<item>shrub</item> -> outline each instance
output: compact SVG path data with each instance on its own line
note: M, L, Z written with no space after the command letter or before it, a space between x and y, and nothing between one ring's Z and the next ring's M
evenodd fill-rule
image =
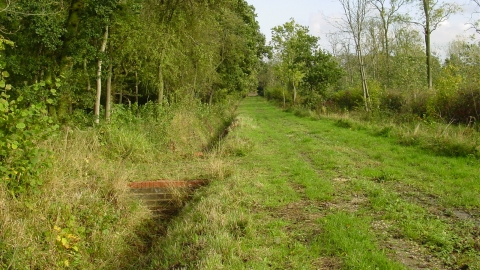
M459 91L454 100L452 106L451 112L449 118L455 122L463 123L468 124L477 120L480 119L480 87L475 89L463 89Z
M380 108L382 111L386 111L396 113L398 113L402 111L405 101L401 93L394 91L390 91L383 93L380 97Z
M410 97L407 101L406 105L409 112L420 117L425 117L428 113L428 102L431 97L431 94L426 90L421 90L413 93L408 94Z
M45 104L23 104L23 96L13 99L7 93L11 86L6 85L2 78L3 91L0 96L0 165L1 181L5 182L8 190L14 195L25 192L42 184L42 181L38 178L41 168L48 165L48 159L42 159L42 155L46 153L45 149L38 148L37 144L42 140L53 134L59 128L47 114L47 110ZM3 77L8 77L8 73L3 72Z
M283 98L284 98L283 94L284 92L282 91L285 91L285 99L286 103L288 103L292 102L292 98L288 91L280 86L276 86L272 87L269 87L265 89L265 97L269 100L275 100L283 103Z
M336 104L342 109L352 110L362 104L363 100L363 95L361 91L349 89L350 90L344 90L336 92L332 97Z

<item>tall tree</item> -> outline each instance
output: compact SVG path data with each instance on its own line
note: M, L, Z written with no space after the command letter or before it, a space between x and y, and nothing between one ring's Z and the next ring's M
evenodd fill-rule
M475 30L477 34L480 34L480 19L470 24L472 25L472 26ZM476 7L480 8L480 0L471 0L478 6ZM479 15L480 13L480 11L478 10L477 10L473 13Z
M339 0L342 6L344 12L345 18L344 22L347 29L351 34L355 45L357 58L358 58L360 75L361 75L362 87L364 99L364 105L366 111L370 111L370 96L367 83L367 77L364 59L362 43L362 36L364 33L367 16L369 5L368 0Z
M423 31L425 44L426 66L426 73L427 85L430 90L433 87L432 72L431 39L431 34L444 22L453 14L458 13L461 9L458 4L445 2L440 2L440 0L420 0L422 1L415 2L419 7L421 11L415 20L408 20L413 24L417 25L421 27Z
M383 32L383 50L385 58L386 64L386 69L387 85L391 84L390 83L390 60L391 52L389 38L390 29L392 25L398 18L397 14L401 7L405 5L409 0L369 0L372 4L377 10L379 13L381 23Z
M272 39L271 44L278 64L277 68L279 76L290 86L293 91L293 103L296 103L298 92L298 85L306 75L306 65L305 60L312 56L318 47L318 38L308 34L308 27L302 26L296 23L293 18L290 21L280 26L274 27L272 30Z

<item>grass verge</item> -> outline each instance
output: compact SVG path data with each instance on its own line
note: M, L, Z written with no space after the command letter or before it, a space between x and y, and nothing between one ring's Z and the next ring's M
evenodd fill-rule
M168 108L149 104L140 108L116 108L111 123L94 127L79 129L66 127L60 133L44 142L41 146L48 149L52 166L43 171L40 177L44 185L12 198L4 184L0 182L0 269L124 269L137 263L138 258L149 251L152 242L163 229L151 230L158 226L151 221L151 215L144 205L130 193L127 187L127 182L163 179L191 179L202 175L216 180L222 163L213 157L208 159L194 158L195 153L201 151L211 141L215 139L232 117L228 107L209 107L187 101Z

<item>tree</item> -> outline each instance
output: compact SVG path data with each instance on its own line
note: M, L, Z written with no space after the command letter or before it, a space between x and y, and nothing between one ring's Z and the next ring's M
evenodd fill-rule
M423 0L417 3L422 11L417 17L417 21L409 20L410 23L417 25L421 27L423 31L425 43L426 67L426 71L427 85L430 90L433 86L432 79L432 74L431 37L432 32L434 31L453 14L457 13L461 10L460 6L454 3L450 3L440 2L440 0Z
M480 34L480 20L476 20L478 21L471 23L471 24L473 28L476 32L478 34ZM476 5L480 8L480 0L472 0ZM480 10L479 12L478 10L473 13L479 15L480 14Z
M362 49L362 36L364 31L368 10L368 0L339 0L342 6L344 13L345 17L344 21L345 25L339 27L346 27L351 34L355 45L357 58L358 58L360 75L361 75L362 87L364 98L364 105L366 111L370 111L370 96L367 83L367 79L366 70L364 62L364 57Z
M308 27L302 26L296 23L293 19L281 26L274 27L272 30L272 38L271 45L273 49L275 59L278 63L277 68L279 77L289 86L291 86L293 91L293 104L295 105L298 93L298 85L306 75L306 60L311 57L318 47L318 38L308 34Z
M314 92L320 95L324 95L328 87L337 83L345 73L333 56L324 51L318 48L311 56L306 59L306 65L307 71L303 80L303 84L305 84L310 92Z
M181 1L177 0L42 0L36 1L18 0L0 1L0 42L12 41L16 48L5 48L5 58L12 75L8 80L18 87L11 91L23 96L27 102L50 102L50 113L63 117L67 109L93 110L98 123L101 103L106 101L107 115L111 104L110 95L118 94L120 103L124 99L141 103L153 99L161 103L178 101L183 98L200 99L205 102L219 101L228 95L249 91L256 86L256 75L265 45L265 39L259 30L253 7L243 0L227 0L218 2L202 0ZM33 88L28 86L43 81L48 87ZM97 81L97 91L90 91L92 79ZM107 82L107 94L101 87ZM51 98L53 86L57 97ZM59 78L62 82L61 88L56 85Z
M370 0L371 4L376 8L379 13L381 23L383 32L383 50L385 58L386 64L386 69L387 85L389 85L390 79L390 58L391 52L389 36L390 28L394 22L398 19L397 13L402 6L406 4L410 0L389 0L387 3L387 0Z

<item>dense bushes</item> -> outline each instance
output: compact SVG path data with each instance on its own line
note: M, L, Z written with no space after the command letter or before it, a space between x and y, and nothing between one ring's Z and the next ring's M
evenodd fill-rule
M332 97L333 102L334 100L336 107L337 105L339 109L344 110L348 110L350 111L357 107L361 106L363 101L363 94L357 89L350 89L348 90L343 90L336 92Z
M273 86L271 87L267 87L264 91L264 96L269 100L274 100L283 104L284 100L286 104L292 104L293 98L287 89L286 88L285 90L283 86Z
M405 104L405 101L401 94L395 91L388 91L384 93L383 93L380 98L380 110L385 111L396 113L401 113Z
M438 97L435 99L436 103L434 108L438 115L443 119L449 122L457 123L470 124L475 122L480 119L480 88L463 88L458 91L453 95L447 98L449 99L443 98L443 99Z

